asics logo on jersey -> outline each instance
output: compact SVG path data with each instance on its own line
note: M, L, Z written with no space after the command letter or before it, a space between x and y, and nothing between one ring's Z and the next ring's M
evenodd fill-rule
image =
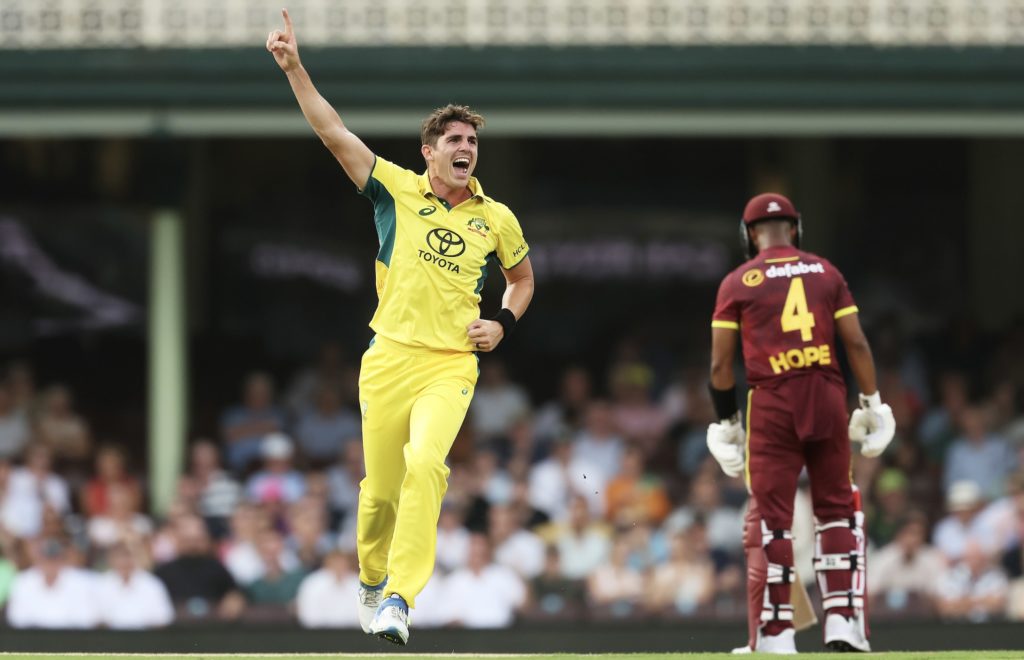
M772 213L773 212L781 212L782 210L781 206L776 201L772 201L768 204L766 212Z
M806 264L801 261L796 263L787 263L783 265L774 265L766 270L765 276L769 278L778 278L782 277L789 278L796 276L810 274L822 274L826 271L821 263Z
M428 245L431 249L438 254L445 257L457 257L463 254L467 248L464 240L460 235L453 231L446 229L436 228L428 232L426 239Z
M418 213L422 216L428 216L436 212L437 208L436 206L430 206L419 210Z

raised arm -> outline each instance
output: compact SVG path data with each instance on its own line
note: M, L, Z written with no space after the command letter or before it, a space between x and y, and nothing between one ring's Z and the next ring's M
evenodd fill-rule
M372 151L354 134L349 131L334 108L320 95L300 61L294 29L287 9L282 9L285 31L275 30L269 34L266 47L287 77L293 92L308 123L339 162L350 179L361 189L365 187L374 166L375 157Z

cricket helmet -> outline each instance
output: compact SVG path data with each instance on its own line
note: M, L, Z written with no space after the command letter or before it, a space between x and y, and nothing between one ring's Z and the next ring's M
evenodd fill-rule
M802 235L801 217L791 201L786 196L776 193L762 193L749 200L745 207L740 225L741 244L748 259L753 258L759 250L750 236L748 228L761 221L782 219L789 220L795 224L797 231L793 246L799 248Z

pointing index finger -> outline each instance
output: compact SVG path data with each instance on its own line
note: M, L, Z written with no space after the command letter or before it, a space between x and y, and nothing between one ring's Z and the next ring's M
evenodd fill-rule
M288 12L287 8L282 8L282 14L284 21L286 30L285 31L285 35L290 38L293 33L293 25Z

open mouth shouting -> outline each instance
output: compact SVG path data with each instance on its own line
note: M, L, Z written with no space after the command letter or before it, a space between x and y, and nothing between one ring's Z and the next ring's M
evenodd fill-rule
M470 158L466 156L459 156L452 161L452 165L455 175L461 178L468 176L470 165Z

